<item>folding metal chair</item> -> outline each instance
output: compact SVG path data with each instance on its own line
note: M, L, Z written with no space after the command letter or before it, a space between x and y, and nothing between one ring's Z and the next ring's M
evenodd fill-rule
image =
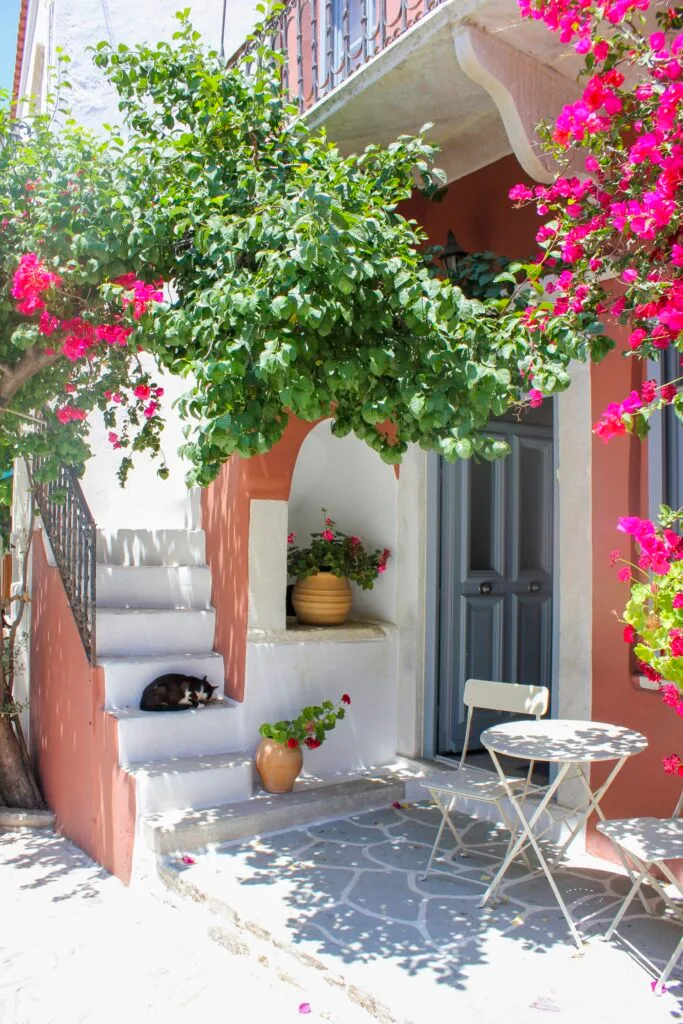
M495 805L506 828L511 833L510 844L514 841L518 828L515 811L510 812L504 787L498 778L486 770L472 767L465 764L475 709L530 715L539 720L548 711L549 691L547 687L470 679L465 684L464 703L468 710L464 743L457 771L450 773L452 778L427 779L420 784L426 789L441 812L442 819L423 878L431 872L444 874L432 867L438 852L444 831L447 827L455 839L457 851L464 856L468 856L468 850L451 818L458 799L471 799ZM510 787L523 789L523 797L542 789L531 784L533 761L529 766L526 778L509 779ZM532 868L522 847L521 853L528 867Z
M644 817L600 822L596 826L597 830L608 837L623 855L633 884L606 934L607 940L611 939L631 903L645 882L652 886L678 919L683 921L683 907L673 902L654 873L657 868L683 898L683 886L665 862L683 858L683 819L680 815L683 808L683 791L671 818ZM662 994L666 982L683 952L682 936L668 962L653 987L656 994ZM645 909L649 909L640 896Z

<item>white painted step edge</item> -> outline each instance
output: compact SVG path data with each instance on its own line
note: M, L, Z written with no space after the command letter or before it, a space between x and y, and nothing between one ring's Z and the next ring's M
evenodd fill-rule
M144 761L160 761L176 757L191 757L209 755L244 748L238 716L234 716L234 705L223 699L202 708L178 712L147 712L134 708L107 708L106 713L117 720L119 761L122 765Z
M247 752L240 751L233 753L222 753L205 756L174 758L163 761L137 763L123 766L124 771L135 778L138 816L143 816L171 811L204 809L226 800L237 803L248 800L252 796L254 781L253 757Z
M97 600L98 608L192 609L206 610L210 608L211 586L211 573L207 566L129 566L97 565Z
M96 615L98 658L110 655L144 655L188 653L197 648L211 650L213 646L215 623L215 611L211 609L202 610L190 609L139 609L99 608Z
M202 566L206 564L205 538L203 530L161 529L157 530L134 529L111 531L99 530L97 537L97 560L99 564L126 566Z

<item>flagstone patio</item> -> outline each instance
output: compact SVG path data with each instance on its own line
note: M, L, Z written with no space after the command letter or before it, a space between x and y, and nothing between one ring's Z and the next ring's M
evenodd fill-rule
M629 881L601 860L576 855L558 874L558 886L588 944L579 954L544 876L530 876L522 864L514 865L503 883L498 904L480 910L478 902L506 846L506 833L493 823L455 815L473 855L436 863L449 874L421 877L440 820L436 808L419 803L397 809L389 808L205 851L194 855L195 864L183 864L180 856L165 858L160 872L168 886L203 903L230 922L291 953L370 1010L379 1020L418 1023L446 1020L527 1024L550 1013L562 1021L612 1022L637 1019L650 1024L683 1019L683 971L676 970L663 997L653 996L650 981L670 956L680 933L680 925L663 916L649 917L636 901L620 929L621 939L606 943L602 938ZM653 890L645 890L654 908L660 910Z

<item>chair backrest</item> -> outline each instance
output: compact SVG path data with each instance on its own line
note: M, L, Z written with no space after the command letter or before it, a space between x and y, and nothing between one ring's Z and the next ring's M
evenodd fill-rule
M548 687L473 679L468 679L465 684L464 695L464 704L468 708L466 730L460 765L465 761L470 734L474 709L482 709L529 715L538 719L547 713L550 695Z

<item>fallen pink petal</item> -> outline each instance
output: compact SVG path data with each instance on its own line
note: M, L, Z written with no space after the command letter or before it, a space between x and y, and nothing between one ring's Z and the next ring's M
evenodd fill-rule
M299 1014L307 1014L311 1013L311 1007L308 1002L304 1002L299 1005Z
M185 854L181 858L181 862L188 865L192 865L196 863L195 858L190 855Z

